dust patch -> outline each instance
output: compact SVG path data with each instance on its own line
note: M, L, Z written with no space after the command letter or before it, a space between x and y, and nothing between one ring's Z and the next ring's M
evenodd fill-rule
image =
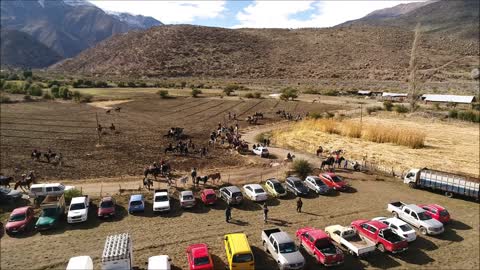
M121 104L126 103L131 101L133 100L114 100L110 101L102 101L92 102L88 103L89 105L100 108L105 109L110 109L114 108L112 106Z

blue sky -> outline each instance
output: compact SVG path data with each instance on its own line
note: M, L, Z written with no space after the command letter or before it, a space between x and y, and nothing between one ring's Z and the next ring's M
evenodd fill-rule
M231 1L218 0L214 1L156 1L134 0L121 1L111 0L88 0L101 8L106 10L151 16L167 24L191 24L232 28L248 27L259 28L290 28L313 27L330 27L351 20L360 18L375 10L394 6L402 3L417 2L423 0L409 1L283 1L243 1L239 0Z

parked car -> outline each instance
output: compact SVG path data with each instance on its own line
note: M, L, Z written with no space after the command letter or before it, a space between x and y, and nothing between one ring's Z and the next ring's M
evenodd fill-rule
M193 244L187 247L186 254L187 252L187 258L190 270L213 270L214 266L213 261L210 255L208 250L208 246L206 244L200 243L202 244Z
M97 212L97 216L100 217L104 218L105 217L114 217L116 213L116 203L114 198L109 196L110 197L106 197L102 198L99 204L98 210Z
M265 188L272 196L277 197L282 197L287 195L287 192L283 185L277 179L273 178L266 180Z
M131 213L140 212L144 212L145 204L143 195L139 194L135 194L137 195L131 195L129 202L128 208L128 212Z
M171 207L169 194L168 189L156 189L154 190L153 199L153 211L158 213L159 212L166 212L170 211Z
M93 270L93 261L90 256L78 256L70 258L66 270Z
M402 252L408 249L408 243L405 238L396 234L385 224L379 221L360 220L356 220L351 223L351 225L359 234L364 236L375 243L378 250L382 252L388 251L393 253L397 253Z
M67 215L67 222L71 224L74 223L78 223L87 221L90 205L90 200L88 195L84 195L86 196L76 197L72 198Z
M31 185L28 195L32 198L43 197L50 195L56 196L64 194L64 192L68 190L75 189L75 187L73 186L64 186L63 184L57 183L44 183L42 184L35 184Z
M399 218L413 226L419 229L420 233L424 235L430 234L431 235L436 235L440 234L444 232L444 228L443 224L439 221L434 219L429 215L428 215L424 209L416 205L412 204L406 204L402 202L393 202L387 205L387 210L394 215L392 216Z
M339 265L344 262L344 256L342 251L333 244L329 236L322 230L309 227L305 227L297 230L296 235L299 241L299 246L304 248L309 254L315 258L317 262L325 266L330 266Z
M439 205L435 204L428 204L424 205L420 204L422 205L417 205L422 208L426 211L426 214L431 216L432 218L437 220L445 224L445 223L449 223L451 219L450 214L447 210L447 209Z
M217 196L214 190L212 189L205 189L203 190L202 190L200 195L202 202L206 205L211 205L215 204L217 200Z
M331 192L331 188L326 184L320 178L316 176L308 176L305 180L304 182L307 187L318 194L327 194Z
M183 208L190 208L194 207L196 202L195 199L193 192L189 190L185 191L181 191L179 196L180 206Z
M349 186L346 181L345 181L340 177L333 173L323 173L319 175L319 178L327 185L331 188L335 190L341 191L345 191L348 190Z
M4 201L6 202L10 202L18 200L22 197L22 193L20 191L14 190L4 187L0 187L0 202Z
M309 190L299 178L291 176L292 177L287 177L285 184L286 184L286 189L291 192L297 196L307 196L309 192Z
M269 156L269 152L267 148L265 147L260 146L253 149L253 153L262 157L267 158Z
M367 238L360 235L351 227L346 227L339 225L333 225L325 228L325 232L329 235L332 240L349 251L350 254L358 256L363 256L375 251L376 247L375 243Z
M261 235L263 246L265 251L270 254L277 263L280 270L301 269L305 266L305 260L304 258L298 249L295 243L286 232L284 232L277 228L269 229L263 230Z
M371 219L374 220L379 221L385 224L391 228L395 233L407 239L408 242L412 242L412 241L416 240L416 233L414 229L408 224L401 220L397 218L376 217L378 218L376 218Z
M64 216L65 212L65 201L63 193L61 196L47 195L43 201L41 202L40 207L42 211L35 225L35 228L40 231L47 230L55 227L58 223L60 219Z
M7 234L11 236L16 234L25 232L33 228L35 218L33 208L29 206L24 206L26 207L22 207L14 209L10 215L9 219L5 226L5 230Z
M155 256L149 257L148 261L148 265L147 270L170 270L171 268L171 258L167 255L157 255L159 256Z
M262 187L261 185L257 184L246 184L248 185L244 185L243 188L247 197L251 200L254 201L259 202L266 201L268 198L268 196L266 192Z
M228 204L241 204L243 201L243 195L239 188L235 186L227 186L229 187L224 187L219 190L220 198L226 202Z
M224 236L224 242L227 259L227 268L230 270L240 269L245 270L255 270L255 259L246 235L243 233L234 233L232 234L228 234Z

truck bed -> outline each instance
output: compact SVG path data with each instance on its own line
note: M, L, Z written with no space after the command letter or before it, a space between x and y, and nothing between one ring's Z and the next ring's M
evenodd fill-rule
M424 170L420 172L419 179L417 185L424 187L450 192L457 194L465 195L471 197L478 198L480 189L480 183L474 181L470 181L466 178L462 176L451 174L443 173L438 171L428 170Z
M357 234L352 236L351 236L347 238L343 238L347 241L356 247L360 249L363 248L372 246L373 243L369 242L361 237Z

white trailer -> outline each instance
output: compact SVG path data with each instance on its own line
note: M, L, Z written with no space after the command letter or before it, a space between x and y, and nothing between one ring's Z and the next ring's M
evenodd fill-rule
M464 176L428 169L424 168L425 169L411 169L404 178L404 183L413 188L428 188L434 190L439 190L445 192L445 195L453 198L454 194L473 198L478 200L479 198L480 185L479 180L475 181Z
M104 248L101 262L102 270L123 270L132 269L133 265L132 241L129 233L122 233L124 234L111 235L107 237Z
M76 257L71 257L69 261L66 270L93 270L93 262L90 256L78 256Z

